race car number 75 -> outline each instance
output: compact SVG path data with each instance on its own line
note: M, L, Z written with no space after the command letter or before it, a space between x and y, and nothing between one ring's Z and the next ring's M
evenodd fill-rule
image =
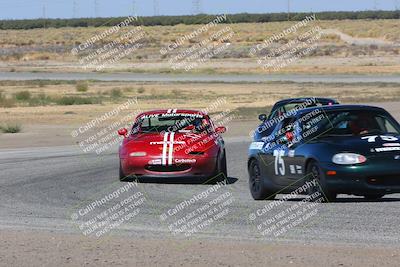
M285 163L283 157L285 153L285 151L283 150L274 150L273 154L275 158L275 173L276 175L280 175L284 176L285 174Z
M393 136L386 136L380 135L376 135L374 136L370 136L362 137L362 139L367 140L371 143L376 142L376 139L379 137L381 140L386 141L398 141L398 138Z

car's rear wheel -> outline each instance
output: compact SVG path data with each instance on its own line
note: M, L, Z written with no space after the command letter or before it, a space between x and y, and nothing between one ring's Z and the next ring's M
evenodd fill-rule
M314 195L315 193L319 193L319 195L315 197L313 197L312 201L319 200L322 196L323 202L331 202L335 201L337 197L337 193L333 192L327 188L326 183L326 178L318 163L314 161L309 164L307 168L307 172L308 180L311 181L316 180L316 185L309 188L307 193L310 195Z
M364 198L368 200L377 200L382 198L385 194L367 194L369 195L364 195Z
M268 199L271 200L275 198L275 193L270 190L266 187L263 181L264 178L261 169L257 160L252 160L249 165L249 185L251 194L254 200L264 200Z

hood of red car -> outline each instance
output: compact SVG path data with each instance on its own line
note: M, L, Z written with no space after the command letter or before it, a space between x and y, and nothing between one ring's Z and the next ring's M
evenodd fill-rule
M166 132L164 133L140 133L125 139L124 146L126 148L131 152L146 152L148 156L168 156L171 152L174 157L186 157L189 155L201 155L214 156L213 153L218 135L211 133L176 132Z

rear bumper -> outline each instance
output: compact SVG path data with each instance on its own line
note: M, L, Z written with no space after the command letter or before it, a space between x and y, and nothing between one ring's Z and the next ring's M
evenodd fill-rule
M400 167L397 162L394 164L373 164L354 166L342 166L331 163L321 163L321 167L325 174L326 180L326 186L331 190L338 193L361 195L370 194L383 194L400 193ZM336 175L327 175L327 171L336 171Z
M121 164L124 174L137 176L139 178L187 178L204 178L212 176L215 172L217 164L217 158L213 157L194 157L189 159L187 158L182 160L195 160L195 162L178 164L174 164L174 166L167 165L155 164L149 165L152 160L159 160L159 158L148 158L150 157L143 158L129 157L131 158L121 159ZM180 168L185 164L186 168Z

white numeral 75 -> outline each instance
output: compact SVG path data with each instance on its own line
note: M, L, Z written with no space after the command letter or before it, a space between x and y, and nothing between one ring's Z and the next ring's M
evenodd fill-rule
M379 135L381 136L376 135L374 136L370 136L362 137L363 140L368 140L368 142L373 143L371 142L376 142L376 140L379 136L381 140L386 141L396 141L400 140L396 137L392 136L385 136Z

